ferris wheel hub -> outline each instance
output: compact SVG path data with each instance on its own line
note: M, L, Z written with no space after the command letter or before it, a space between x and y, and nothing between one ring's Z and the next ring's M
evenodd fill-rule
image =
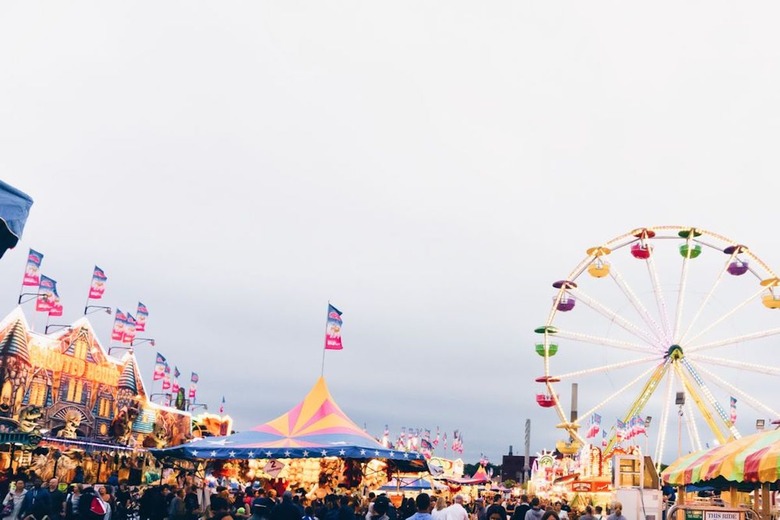
M676 344L672 344L668 349L665 355L665 358L674 360L673 361L682 359L684 356L683 350L681 346Z

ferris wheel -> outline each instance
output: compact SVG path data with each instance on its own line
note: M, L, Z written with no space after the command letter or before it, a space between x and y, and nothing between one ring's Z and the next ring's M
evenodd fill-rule
M770 312L780 308L780 278L746 246L715 233L693 227L661 226L637 229L588 249L585 257L565 279L555 281L551 308L545 324L537 329L536 353L543 359L544 375L535 379L544 386L535 399L541 407L555 409L561 422L557 426L569 433L575 444L601 444L606 455L627 438L621 427L646 415L654 418L655 460L659 465L665 451L685 440L688 451L703 449L706 444L740 437L738 426L753 428L754 421L737 420L735 403L740 402L740 415L779 419L780 414L764 402L773 402L780 372L776 343L780 334L780 313ZM579 413L575 418L566 412L561 396L572 382L579 386ZM595 418L602 419L595 429L602 432L592 441Z

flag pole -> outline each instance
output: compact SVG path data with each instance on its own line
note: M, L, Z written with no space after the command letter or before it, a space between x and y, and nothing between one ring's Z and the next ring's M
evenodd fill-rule
M328 324L329 314L330 313L326 312L326 316L325 337L325 344L323 345L323 349L321 369L321 377L325 377L324 376L325 354L327 349L325 348L327 345L327 338ZM330 302L328 299L328 311L330 308Z

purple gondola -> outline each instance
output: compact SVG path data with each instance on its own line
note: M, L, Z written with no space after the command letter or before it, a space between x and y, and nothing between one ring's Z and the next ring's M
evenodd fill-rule
M727 269L728 273L735 276L740 276L746 273L749 269L748 262L744 261L735 261L730 263Z

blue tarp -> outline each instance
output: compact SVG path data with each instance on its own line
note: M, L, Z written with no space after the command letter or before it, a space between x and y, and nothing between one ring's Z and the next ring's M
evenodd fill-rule
M17 189L0 180L0 259L8 249L15 247L21 237L33 201L31 197Z

